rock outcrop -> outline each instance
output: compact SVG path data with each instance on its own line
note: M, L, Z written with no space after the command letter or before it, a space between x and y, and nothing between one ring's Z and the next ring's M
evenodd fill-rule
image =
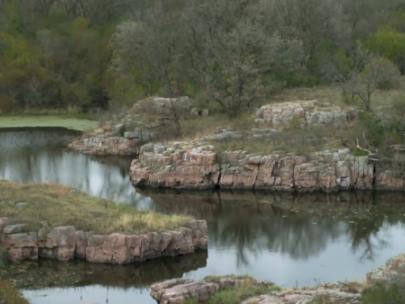
M249 154L243 151L228 151L218 154L211 145L189 142L185 143L177 142L169 145L155 144L148 144L142 148L138 159L132 162L130 172L132 182L136 186L143 186L178 189L212 189L216 188L225 189L289 191L323 191L328 192L350 190L371 190L375 189L405 191L405 176L392 165L388 166L376 163L367 156L354 156L349 149L316 152L308 156L273 153L269 155L261 155Z
M135 137L124 133L122 124L114 126L110 123L108 123L103 126L79 137L75 139L69 144L69 148L71 149L85 154L103 156L111 155L126 156L134 156L139 152L139 148L142 144L144 142L141 136Z
M318 303L341 304L362 304L361 295L363 291L378 284L384 284L402 286L405 281L405 255L401 255L390 260L387 264L368 274L366 282L353 282L333 284L324 284L313 288L291 289L285 289L275 288L272 284L257 281L251 278L231 276L219 277L209 277L200 281L196 281L188 279L173 279L159 283L153 284L150 292L153 298L160 304L183 304L192 299L196 303L207 303L210 297L221 291L226 289L231 291L240 287L244 288L247 294L251 294L251 290L259 290L264 293L248 298L240 303L234 304L303 304ZM265 292L260 290L268 290Z
M213 277L207 278L201 281L195 281L187 279L174 279L158 283L152 285L150 293L155 300L160 304L181 304L185 303L189 300L193 300L197 303L207 303L210 297L221 291L226 289L231 290L241 287L245 288L261 286L266 286L267 290L271 284L256 281L250 278L229 276L223 277ZM302 289L282 290L275 288L271 294L265 294L252 297L236 304L306 304L313 303L317 299L329 300L324 303L349 304L360 304L361 292L361 287L355 290L349 291L345 288L344 284L337 284L335 285L324 285L310 289Z
M401 255L391 259L384 265L372 272L367 275L367 282L370 286L375 283L394 283L401 277L404 283L405 281L405 255Z
M27 260L37 260L41 258L69 261L75 259L80 259L91 263L128 264L168 256L173 256L190 254L200 249L207 250L208 238L207 225L206 221L193 221L182 227L172 231L152 232L139 234L117 233L106 235L89 232L77 231L73 226L49 228L45 225L38 231L32 231L27 227L18 231L13 231L10 227L15 226L9 219L0 218L1 243L7 253L8 259L15 262Z
M196 116L204 116L208 115L208 111L204 109L200 109L193 107L193 101L188 97L167 98L159 97L149 97L134 104L132 108L127 111L112 116L110 121L105 122L98 128L74 140L69 146L72 149L85 154L106 156L107 155L132 156L137 155L141 146L146 143L163 138L173 138L178 132L178 127L177 120L180 118L192 118Z
M263 106L256 112L256 121L266 124L274 128L281 129L291 126L293 124L297 124L301 126L312 126L329 125L340 126L346 124L350 118L351 114L349 111L346 111L339 107L328 103L321 103L315 100L310 100L308 101L297 101L276 103Z
M217 154L211 146L205 146L193 147L192 144L184 143L175 143L169 147L159 144L149 144L142 147L141 152L138 159L134 161L131 166L131 175L134 185L168 188L173 188L210 189L215 187L218 183L220 176L220 167L217 161Z
M188 279L174 279L151 285L151 296L160 304L178 304L185 303L188 299L193 299L200 303L206 303L210 297L218 292L227 288L236 288L243 285L246 281L246 277L224 276L226 277L211 278L207 278L201 281L195 281Z

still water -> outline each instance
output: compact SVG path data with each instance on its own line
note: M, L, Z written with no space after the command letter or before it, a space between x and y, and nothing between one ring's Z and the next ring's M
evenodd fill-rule
M0 131L0 179L27 182L49 182L71 186L95 196L111 199L143 209L148 209L169 214L188 214L209 220L209 253L200 253L190 256L149 262L141 265L122 266L105 266L76 263L63 264L48 262L10 266L1 270L0 274L14 279L32 304L75 303L112 303L116 304L143 303L154 303L148 294L148 286L155 281L178 277L202 278L207 275L246 274L284 286L307 286L319 283L361 279L371 270L383 264L388 259L405 251L405 195L398 193L347 193L332 195L264 193L207 193L144 191L136 190L131 186L127 173L130 159L98 158L86 156L63 149L64 144L75 134L61 129L29 129Z

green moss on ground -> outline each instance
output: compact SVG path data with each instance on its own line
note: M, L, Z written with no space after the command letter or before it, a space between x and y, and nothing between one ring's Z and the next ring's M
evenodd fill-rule
M102 233L121 232L137 233L153 231L160 231L178 228L191 220L191 218L184 216L170 216L149 212L139 211L132 207L124 204L117 204L113 202L92 197L69 188L57 185L23 184L18 184L6 181L0 181L0 216L13 218L16 222L27 223L31 229L39 229L40 223L45 221L50 227L70 225L74 226L78 229Z
M36 127L59 127L79 131L86 131L95 128L99 122L93 120L63 115L20 115L18 116L0 116L0 128L13 128Z
M219 292L214 295L209 299L207 304L231 304L240 303L252 297L266 294L270 294L280 290L280 288L270 283L259 282L250 277L246 277L241 285L234 287L225 289ZM195 300L188 300L185 304L196 304L199 303ZM210 278L206 279L215 281L215 277Z
M29 304L29 302L23 298L22 294L14 287L14 285L7 281L0 279L0 304Z

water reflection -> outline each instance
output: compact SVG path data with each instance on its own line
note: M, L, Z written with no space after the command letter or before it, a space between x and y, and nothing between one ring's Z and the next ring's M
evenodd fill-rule
M368 271L384 263L387 259L404 251L405 231L405 195L397 193L376 194L368 193L348 193L329 195L301 194L302 195L261 193L182 193L167 191L162 192L150 191L142 194L152 197L154 210L165 213L184 213L207 219L209 223L210 246L207 267L189 275L195 277L201 277L212 273L219 274L233 273L248 274L267 280L271 280L283 285L310 285L323 281L332 281L362 279Z
M136 191L130 184L127 174L129 159L98 159L63 150L62 145L74 134L52 130L35 130L37 131L0 132L0 178L28 182L52 182L71 186L93 195L132 204L136 207L169 214L188 214L209 220L209 254L200 258L199 262L189 267L181 266L172 260L151 262L148 271L136 271L136 267L114 268L106 272L109 278L118 277L121 283L102 279L103 275L94 270L89 272L84 265L74 268L79 278L75 277L64 286L43 280L45 285L35 287L45 287L55 286L59 288L25 292L34 303L54 303L65 292L68 298L80 299L80 295L95 295L94 302L99 304L107 286L118 297L127 297L128 300L116 300L116 303L149 303L150 299L145 293L146 286L155 280L180 276L201 278L207 275L238 274L247 274L285 286L312 285L318 283L362 279L368 271L381 265L388 259L405 251L405 195L396 193L375 194L364 192L331 195L264 193L225 193L207 192L203 193L160 191ZM51 275L45 272L51 270L64 279L70 275L61 275L57 265L47 267L42 263L31 270L45 277ZM24 286L33 288L36 284L28 282ZM39 296L43 293L47 294L49 301ZM13 277L19 278L16 272L11 272ZM155 273L164 273L156 278ZM151 277L144 276L150 272Z
M47 129L38 129L40 130L0 131L0 179L6 179L21 182L54 183L70 186L95 196L126 202L137 202L141 204L148 204L148 198L141 196L131 187L127 172L131 160L122 158L97 159L63 149L64 145L78 133L61 130Z

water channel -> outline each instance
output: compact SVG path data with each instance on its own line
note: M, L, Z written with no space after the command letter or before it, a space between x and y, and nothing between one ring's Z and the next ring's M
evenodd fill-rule
M12 129L0 131L0 178L19 182L56 183L70 186L95 196L106 198L141 209L147 209L169 214L188 214L207 220L209 225L209 246L208 253L201 252L190 256L162 259L137 265L121 266L93 265L78 262L62 263L45 261L7 266L0 270L0 274L14 280L32 304L96 304L107 303L111 304L154 303L149 294L148 287L153 282L177 277L202 278L208 275L245 274L284 286L308 286L320 283L362 279L368 272L384 263L388 259L405 251L405 195L400 193L374 193L366 192L331 194L315 194L208 192L201 193L187 192L138 190L132 187L127 173L130 159L96 158L69 151L64 146L76 133L61 129Z

